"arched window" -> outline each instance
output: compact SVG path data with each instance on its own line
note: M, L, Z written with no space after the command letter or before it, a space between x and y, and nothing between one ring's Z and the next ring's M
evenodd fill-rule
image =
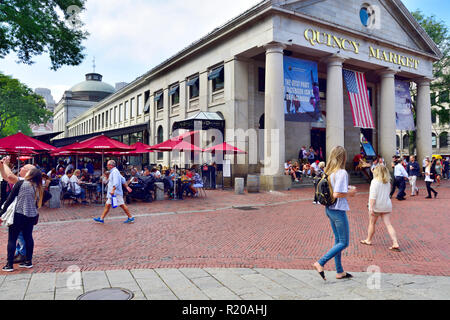
M157 132L157 144L158 144L162 143L164 138L163 134L164 134L162 126L159 126ZM163 160L163 156L164 157L162 152L158 152L157 155L157 159L159 160Z
M437 138L435 133L432 133L432 148L436 148L437 146Z
M444 132L440 134L439 138L439 142L440 148L447 148L448 146L448 132Z
M403 147L404 149L408 149L409 148L410 136L407 134L406 133L403 137Z

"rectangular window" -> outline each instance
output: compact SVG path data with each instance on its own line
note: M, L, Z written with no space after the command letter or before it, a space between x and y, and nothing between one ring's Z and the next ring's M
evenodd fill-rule
M258 91L261 92L265 92L265 69L263 68L258 68Z
M138 95L136 102L137 116L140 116L141 115L143 110L142 111L142 107L143 105L141 99L142 101L142 95Z
M163 91L159 91L161 92L155 93L155 101L156 109L158 110L162 110L164 108L164 104Z
M122 137L122 143L127 144L125 145L130 145L129 140L130 142L129 138L129 134L124 134Z
M129 102L127 101L125 102L124 113L124 120L127 120L129 117Z
M171 87L169 91L169 97L171 106L179 104L180 98L179 85L177 84Z
M130 113L131 111L130 117L131 119L135 117L136 115L136 111L135 98L132 98L130 101Z
M105 113L102 113L102 117L101 128L103 129L105 126Z
M197 98L199 95L199 75L192 77L187 81L187 85L189 92L189 99Z
M144 103L143 112L145 113L149 113L150 111L150 91L146 91L144 94Z
M116 105L114 108L114 122L116 125L117 121L117 114L118 108Z
M106 127L108 127L109 122L109 118L108 115L109 117L108 111L106 111L105 120Z
M212 81L212 91L215 92L219 90L224 89L224 66L221 66L216 68L211 71L207 79Z
M123 121L123 112L122 103L121 105L120 103L118 112L119 114L119 123Z
M111 126L113 123L113 108L111 108L109 113L110 115L110 121L109 122Z

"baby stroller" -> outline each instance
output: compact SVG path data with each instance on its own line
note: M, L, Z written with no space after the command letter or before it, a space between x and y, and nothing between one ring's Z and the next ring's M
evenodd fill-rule
M155 197L155 184L156 180L152 175L147 177L138 177L138 183L134 184L130 184L130 188L132 189L132 192L127 194L126 199L126 203L129 204L133 200L141 200L145 202L152 202Z

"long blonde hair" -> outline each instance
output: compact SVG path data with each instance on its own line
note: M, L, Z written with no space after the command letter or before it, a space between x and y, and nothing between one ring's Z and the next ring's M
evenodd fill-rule
M373 175L375 180L378 180L385 184L389 183L391 180L391 175L389 171L386 166L382 165L379 165L374 168Z
M325 169L325 174L329 176L330 175L338 171L338 170L345 169L345 166L347 158L347 154L345 148L341 146L336 146L338 147L333 148L330 154L327 165Z

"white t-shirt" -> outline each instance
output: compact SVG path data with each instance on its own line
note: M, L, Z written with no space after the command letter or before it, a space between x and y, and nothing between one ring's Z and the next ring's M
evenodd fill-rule
M316 163L312 163L311 166L312 170L313 168L316 173L319 171L319 165Z
M425 178L425 182L434 182L434 181L431 177L430 172L431 174L431 169L430 167L426 167L425 172L429 174L427 175L426 173Z
M71 179L70 177L71 187L74 186L72 187L76 190L71 190L76 194L80 194L81 192L81 188L79 184L79 180L76 175L72 175Z
M391 184L389 183L383 184L380 180L373 179L371 183L369 199L372 200L376 200L373 210L375 212L383 213L392 212L392 203L390 198Z
M63 187L67 187L70 182L70 178L66 175L63 175L61 178L61 182Z
M342 169L330 175L329 180L331 183L333 190L334 193L348 193L348 174L346 170ZM335 204L328 208L334 210L349 211L350 209L346 198L338 198Z

